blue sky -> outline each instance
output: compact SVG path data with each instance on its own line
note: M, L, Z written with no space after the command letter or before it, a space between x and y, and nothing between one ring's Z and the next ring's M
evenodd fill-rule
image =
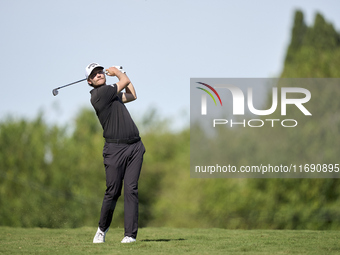
M280 73L289 41L295 9L302 9L307 24L312 25L316 12L320 12L339 32L340 24L340 2L327 0L321 1L292 0L278 1L262 0L220 1L216 0L208 1L176 0L168 1L156 0L94 1L82 0L36 1L13 0L0 2L0 25L2 33L1 48L1 78L0 122L8 116L22 117L30 119L36 117L39 112L43 112L46 121L63 125L72 125L72 121L81 108L90 106L90 87L84 82L60 90L57 97L52 96L52 89L84 78L86 65L92 62L97 62L106 67L114 65L122 65L135 86L139 98L126 106L137 120L152 108L157 109L159 117L171 119L174 129L189 125L190 93L190 78L230 78L257 77L262 78L277 77ZM109 77L107 83L114 83L117 79Z

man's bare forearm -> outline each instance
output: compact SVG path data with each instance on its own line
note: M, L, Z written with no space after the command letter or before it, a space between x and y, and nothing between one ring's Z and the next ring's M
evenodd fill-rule
M127 94L131 94L134 98L135 99L137 99L137 97L135 89L132 83L130 82L125 88L125 90Z
M116 76L118 78L119 82L116 83L116 84L118 88L118 93L128 86L131 82L127 75L124 73L123 73L115 67L111 67L107 69L106 70L106 74L110 76Z
M128 85L132 83L131 82L130 80L126 74L119 71L119 72L116 73L116 76L121 84L122 84L124 88L127 88Z

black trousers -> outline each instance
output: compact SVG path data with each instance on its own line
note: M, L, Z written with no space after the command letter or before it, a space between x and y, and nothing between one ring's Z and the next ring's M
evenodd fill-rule
M124 218L125 236L136 238L138 229L138 181L142 165L145 148L141 140L139 142L132 144L127 144L105 143L103 151L103 155L106 174L106 190L102 204L99 227L103 232L109 227L112 221L112 218L116 203L121 194L122 187L124 182Z

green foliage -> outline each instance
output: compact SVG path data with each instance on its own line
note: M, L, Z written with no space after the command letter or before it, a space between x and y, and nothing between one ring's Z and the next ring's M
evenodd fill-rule
M276 188L274 194L279 200L274 204L269 202L270 207L285 217L275 219L275 227L279 228L308 229L339 229L340 225L339 218L340 213L339 206L340 202L339 179L300 179L294 180L288 179L286 180L268 180L268 183ZM331 24L326 22L322 15L317 13L313 27L308 27L304 24L302 12L296 11L295 21L292 33L291 43L288 49L284 68L281 77L285 78L300 77L325 78L335 78L340 77L340 36ZM291 134L290 139L297 142L290 153L289 149L283 153L286 157L297 162L312 158L319 162L335 162L340 152L338 148L340 120L339 115L340 106L339 102L340 90L337 83L326 87L314 87L310 88L312 95L317 95L318 102L310 105L313 116L317 116L317 120L309 121L300 134ZM264 180L254 180L254 182L264 182ZM286 144L281 140L281 144Z
M281 77L290 78L302 78L306 77L321 78L340 77L340 72L339 68L340 60L340 35L334 28L332 24L326 22L322 15L318 13L315 18L314 26L310 27L307 27L303 19L303 14L301 11L297 11L295 15L294 23L292 31L292 35L291 42L288 48L285 61L285 65Z
M228 228L242 228L246 229L259 228L288 229L340 229L340 198L339 179L207 179L197 180L200 190L196 192L197 197L194 201L195 206L194 213L188 217L199 222L204 226L216 226ZM337 84L330 84L324 87L318 86L312 86L308 88L313 96L308 108L313 114L313 118L308 120L300 119L299 112L289 114L290 118L297 119L301 127L297 133L294 129L274 128L265 125L261 130L247 129L237 131L223 127L217 130L217 139L205 137L204 132L194 136L200 138L193 147L199 146L203 162L210 162L212 166L218 162L237 162L238 166L251 162L254 165L264 164L270 160L272 165L282 165L313 163L327 163L338 164L339 147L340 109L339 101L340 89ZM312 27L307 27L304 22L302 12L297 11L292 32L292 39L287 52L282 78L314 77L319 78L331 78L340 77L340 46L339 35L334 29L332 25L327 23L320 14L316 15L315 22ZM191 127L191 132L201 132L195 127ZM273 114L272 118L280 119L279 115ZM210 148L223 148L223 150L214 150ZM284 87L281 81L277 87Z
M303 14L301 11L297 11L295 15L293 28L292 31L292 35L291 42L288 49L285 62L287 64L292 62L296 53L302 46L304 36L307 30L307 27L303 19Z
M82 109L76 118L73 132L69 134L66 127L50 126L46 125L40 115L34 121L8 119L0 123L0 221L0 225L4 225L20 227L49 227L53 228L66 227L92 226L97 224L105 188L105 173L102 156L104 141L102 134L102 129L92 109ZM147 151L145 155L143 167L140 179L140 227L146 226L153 219L158 216L153 209L153 204L163 196L162 184L164 179L165 173L169 173L178 167L185 171L188 167L187 158L189 150L189 129L179 133L168 132L168 120L159 120L156 110L152 109L139 120L143 131L142 139ZM112 226L124 227L123 198L117 204Z

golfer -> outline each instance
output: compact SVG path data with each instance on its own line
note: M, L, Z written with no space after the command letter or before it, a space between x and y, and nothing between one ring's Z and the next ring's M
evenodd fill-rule
M122 185L124 179L124 222L125 232L124 237L121 243L131 243L136 241L138 226L138 181L142 165L145 148L140 138L138 129L124 104L137 99L134 87L125 73L114 67L107 68L104 74L104 68L95 62L86 66L86 77L89 85L93 87L91 91L91 103L95 110L103 129L103 135L105 139L105 144L103 150L103 155L106 174L106 189L102 205L98 229L93 239L93 243L101 243L105 242L105 237L111 223L116 203L121 194ZM106 78L105 73L109 76L116 76L119 81L112 85L106 85Z

